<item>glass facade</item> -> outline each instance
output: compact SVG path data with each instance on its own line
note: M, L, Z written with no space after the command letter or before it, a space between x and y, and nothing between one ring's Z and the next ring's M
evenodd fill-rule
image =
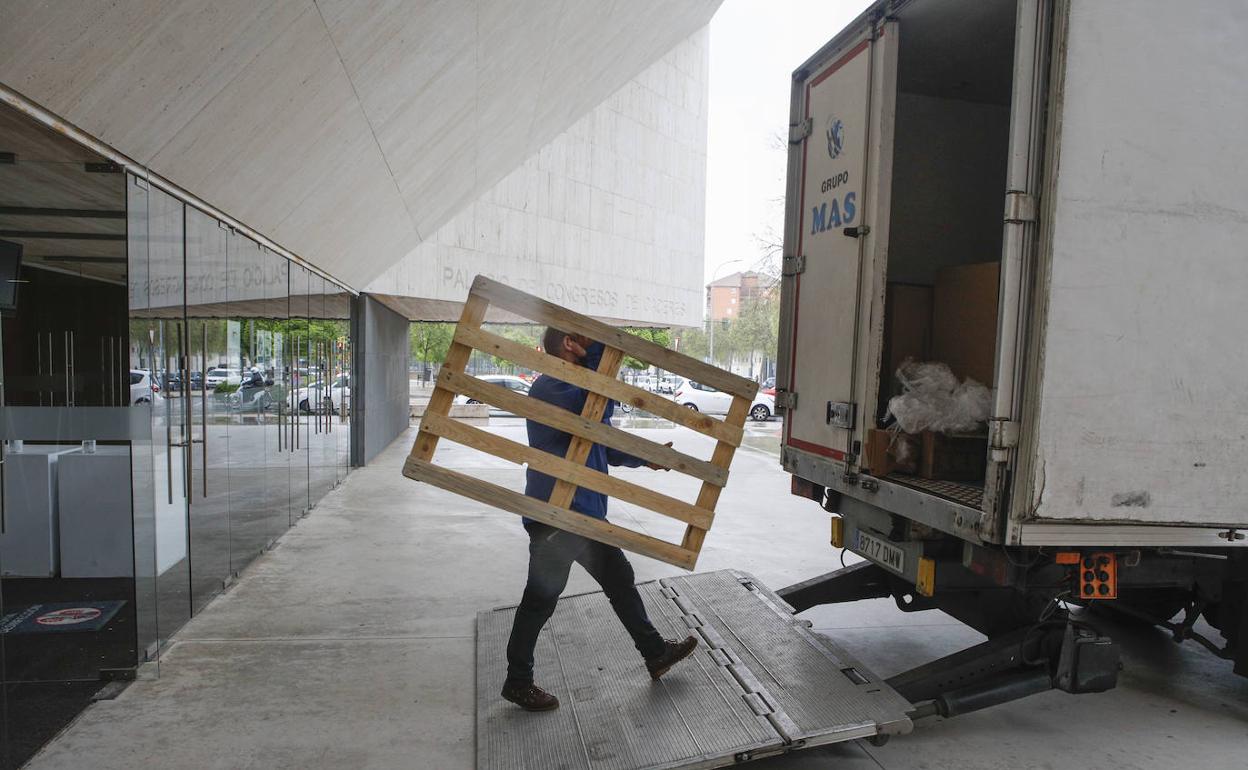
M0 767L17 767L82 709L108 680L159 675L159 658L170 637L345 477L349 467L351 427L351 298L347 291L167 192L11 110L0 105L0 452L0 711Z

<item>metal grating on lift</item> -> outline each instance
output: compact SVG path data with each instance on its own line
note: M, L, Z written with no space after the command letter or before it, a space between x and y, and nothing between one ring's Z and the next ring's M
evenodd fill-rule
M927 479L916 476L894 472L885 477L889 481L925 491L973 508L982 510L983 500L983 485L979 485L949 481Z
M811 746L910 730L909 703L841 649L792 616L790 607L751 577L734 571L717 571L640 584L639 588L654 623L666 637L699 636L699 649L657 682L650 680L640 659L602 592L563 598L538 643L536 680L559 697L563 705L554 712L530 714L499 698L505 671L505 648L515 608L481 612L478 617L477 658L477 767L483 770L543 768L634 770L644 768L713 768Z

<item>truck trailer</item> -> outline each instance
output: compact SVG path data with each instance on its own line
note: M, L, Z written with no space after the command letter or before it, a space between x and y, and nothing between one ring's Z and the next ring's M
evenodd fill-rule
M1051 685L1078 692L1114 685L1115 645L1076 619L1105 610L1159 625L1220 655L1239 675L1248 675L1248 479L1248 359L1242 338L1248 325L1248 145L1241 136L1248 114L1248 14L1231 0L1108 2L1100 0L880 0L795 71L792 83L777 402L785 417L781 463L792 476L794 494L810 497L832 514L831 540L867 560L777 592L793 608L890 595L906 611L940 609L988 636L981 649L889 683L915 702L956 681L970 686L985 703L1017 698L1031 687L1015 653L1021 639L1038 644L1049 635ZM990 387L988 418L979 432L906 436L894 426L889 409L907 361L943 363L958 378ZM1076 648L1088 653L1081 678L1060 665ZM960 678L971 660L992 682Z

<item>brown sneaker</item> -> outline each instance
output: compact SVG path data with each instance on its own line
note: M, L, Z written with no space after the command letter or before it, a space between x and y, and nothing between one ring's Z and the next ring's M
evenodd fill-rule
M525 683L505 683L500 695L504 699L517 705L527 711L550 711L558 708L560 704L558 698L530 682Z
M665 651L657 656L646 660L646 666L652 678L656 680L662 676L676 663L692 654L698 643L697 637L691 636L678 643L672 640L665 640Z

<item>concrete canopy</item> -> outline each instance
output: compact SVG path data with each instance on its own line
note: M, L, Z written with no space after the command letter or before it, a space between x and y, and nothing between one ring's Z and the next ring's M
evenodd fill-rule
M259 4L251 0L136 0L119 3L0 0L0 82L254 228L355 288L366 285L573 122L710 19L721 0L276 0Z

